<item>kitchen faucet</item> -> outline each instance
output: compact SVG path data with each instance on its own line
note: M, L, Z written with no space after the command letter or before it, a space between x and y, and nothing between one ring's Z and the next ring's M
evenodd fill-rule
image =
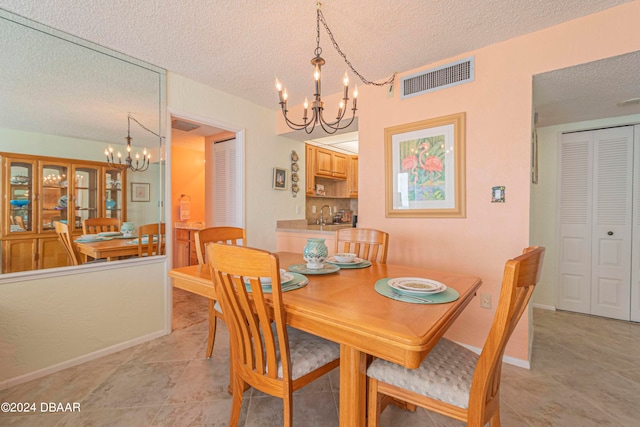
M325 204L320 209L320 225L326 225L326 223L323 219L323 210L326 206L329 210L329 218L332 218L332 213L331 208L330 206Z

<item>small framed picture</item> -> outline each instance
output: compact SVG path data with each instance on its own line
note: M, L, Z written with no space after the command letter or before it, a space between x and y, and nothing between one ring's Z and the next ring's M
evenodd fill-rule
M273 189L280 190L286 190L287 186L287 170L283 168L273 168L273 180L272 185Z
M139 183L131 182L131 202L150 202L150 183Z

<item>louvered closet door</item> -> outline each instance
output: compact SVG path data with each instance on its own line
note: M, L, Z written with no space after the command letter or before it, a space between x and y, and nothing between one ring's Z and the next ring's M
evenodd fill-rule
M557 304L559 309L590 314L591 308L591 242L592 228L591 209L592 203L593 135L591 131L577 133L565 134L560 145L559 166L559 202L558 229L559 233L558 248L558 267Z
M632 242L632 270L631 287L631 310L630 317L632 321L640 322L640 125L634 126L634 148L633 199Z
M213 187L214 191L213 206L214 219L213 226L231 226L242 227L238 210L239 206L238 199L238 185L237 174L239 173L237 167L237 158L236 139L220 142L214 144L214 183Z
M563 135L560 151L559 234L559 263L558 308L626 320L630 320L631 278L631 234L633 150L633 126L622 127Z
M594 196L592 248L592 261L591 314L626 320L630 320L631 274L632 189L633 157L633 126L622 127L595 131L594 142Z

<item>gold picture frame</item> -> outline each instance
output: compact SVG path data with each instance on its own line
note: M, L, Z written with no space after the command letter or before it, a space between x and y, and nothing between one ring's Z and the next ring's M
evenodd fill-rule
M427 217L462 218L466 217L465 194L465 124L466 116L464 112L387 128L384 130L385 156L386 217Z
M150 183L145 183L131 182L131 202L150 202Z

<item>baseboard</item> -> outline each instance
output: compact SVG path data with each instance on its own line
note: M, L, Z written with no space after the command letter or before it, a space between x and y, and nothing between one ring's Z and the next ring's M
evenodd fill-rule
M43 377L47 375L97 359L101 357L121 351L134 346L160 337L166 335L166 331L162 330L124 342L90 353L78 357L73 359L32 372L13 378L6 380L0 382L0 390L1 390L36 379Z
M532 304L533 308L538 308L551 311L556 311L556 306L551 305L539 304L534 303Z
M530 369L530 361L516 358L509 356L503 356L503 362L511 365L527 369ZM472 351L477 354L480 354L482 349L458 342L456 343Z

